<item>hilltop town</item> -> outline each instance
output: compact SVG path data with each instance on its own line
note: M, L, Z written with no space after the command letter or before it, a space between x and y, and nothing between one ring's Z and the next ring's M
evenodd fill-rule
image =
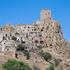
M70 43L69 43L64 39L62 29L58 21L57 21L52 18L51 11L47 9L42 9L40 13L40 16L39 20L38 20L35 22L31 24L19 24L15 26L8 24L2 27L0 27L0 64L5 62L9 59L14 59L27 63L32 69L33 70L48 70L48 68L52 63L54 66L55 70L70 70ZM50 54L51 56L48 60L48 57L46 60L42 54L44 54L45 53ZM58 62L57 67L55 63L56 63L57 60Z

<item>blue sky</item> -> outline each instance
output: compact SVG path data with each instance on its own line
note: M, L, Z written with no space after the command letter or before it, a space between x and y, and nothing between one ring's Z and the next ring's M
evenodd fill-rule
M19 23L20 24L29 24L39 19L39 17L41 9L45 8L50 9L51 9L52 13L52 17L56 20L60 22L61 27L62 27L65 39L70 41L70 0L0 0L0 26L4 25L8 23L14 24L14 25Z

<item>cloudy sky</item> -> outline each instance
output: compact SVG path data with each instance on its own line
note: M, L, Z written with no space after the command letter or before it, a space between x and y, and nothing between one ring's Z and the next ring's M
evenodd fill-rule
M65 39L70 41L70 0L0 0L0 26L4 25L8 23L15 25L16 24L30 24L35 21L39 19L41 9L46 8L46 9L50 9L52 11L52 15L53 19L54 19L60 22L61 27L62 27Z

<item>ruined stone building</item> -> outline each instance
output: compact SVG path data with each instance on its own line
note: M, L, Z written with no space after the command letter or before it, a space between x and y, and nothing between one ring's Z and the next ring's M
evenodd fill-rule
M15 48L20 44L21 44L27 47L26 48L26 49L31 52L37 53L37 51L38 49L43 48L45 52L46 48L47 48L51 49L49 50L52 55L55 55L55 57L58 55L56 55L51 51L55 50L53 51L60 55L62 56L60 57L68 58L66 59L70 58L69 54L70 54L69 52L70 50L69 51L70 45L66 43L69 43L67 42L66 42L63 36L62 30L60 26L59 22L58 22L52 18L51 11L46 9L43 9L40 14L40 16L39 20L38 20L35 22L31 24L19 24L15 26L8 24L2 27L0 27L0 56L8 56L6 57L10 58L8 57L15 58L15 54L17 49ZM35 55L39 56L37 54ZM68 55L63 55L66 54ZM67 45L67 49L66 47ZM43 68L42 70L44 70ZM59 59L59 56L58 57ZM34 58L33 59L34 61Z
M51 27L54 22L53 22L53 20L51 19L51 12L49 10L43 10L41 12L40 20L38 20L38 21L32 24L28 24L28 25L27 24L23 24L21 25L21 24L19 24L15 26L9 25L7 24L7 25L1 28L0 28L0 42L3 42L4 40L12 40L12 36L16 37L18 41L21 41L21 40L24 41L25 44L27 45L28 44L28 46L31 46L32 47L32 46L42 45L42 47L46 47L47 44L45 43L45 38L44 38L45 36L44 35L45 35L44 33L45 33L45 31L47 31L48 28L49 28L49 24L51 24ZM58 28L58 26L57 27ZM47 20L46 20L47 19ZM49 22L49 23L48 23ZM58 29L57 30L58 30ZM44 37L43 36L44 36Z
M30 48L38 46L36 47L38 47L42 46L40 47L46 47L50 46L55 45L55 42L53 40L57 41L53 38L55 38L54 32L55 34L55 32L60 34L61 32L60 31L60 27L58 22L53 19L51 15L51 11L46 9L43 9L40 14L40 20L37 21L32 24L19 24L15 26L13 26L9 24L5 25L5 26L0 28L0 42L1 48L0 46L0 51L6 51L4 50L9 51L11 50L10 47L6 48L8 46L13 46L11 45L15 46L14 45L10 43L14 42L13 37L17 40L16 41L20 43L21 42L28 47L32 47ZM9 41L9 45L8 43ZM16 46L16 43L15 44Z

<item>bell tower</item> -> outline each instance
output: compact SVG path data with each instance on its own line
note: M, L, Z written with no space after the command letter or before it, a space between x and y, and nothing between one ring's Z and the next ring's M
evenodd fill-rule
M51 19L51 11L47 9L43 9L40 14L40 20L43 20L49 22Z

